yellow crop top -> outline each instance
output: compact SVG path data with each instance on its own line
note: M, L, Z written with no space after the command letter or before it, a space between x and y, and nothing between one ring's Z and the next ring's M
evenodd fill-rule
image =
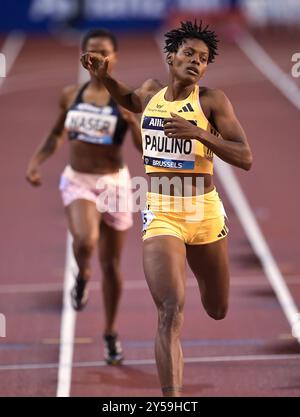
M169 102L164 98L167 87L161 90L150 100L143 113L141 121L141 128L143 144L143 156L146 173L159 172L205 173L213 174L213 152L197 140L193 139L183 139L169 138L164 135L163 124L165 118L171 117L170 112L176 113L195 124L199 127L218 136L220 136L211 125L205 116L201 107L199 97L199 86L197 85L188 97L184 100Z

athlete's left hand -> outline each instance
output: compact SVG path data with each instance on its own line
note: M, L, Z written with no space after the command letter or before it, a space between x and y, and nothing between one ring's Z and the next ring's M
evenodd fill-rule
M187 120L174 113L170 112L172 118L164 118L164 132L167 136L171 138L186 139L199 139L200 135L206 131L198 127Z

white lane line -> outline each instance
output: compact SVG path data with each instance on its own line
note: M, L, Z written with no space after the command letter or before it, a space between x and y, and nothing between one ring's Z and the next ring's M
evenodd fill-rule
M245 198L241 194L238 189L240 184L231 184L230 187L235 186L238 196L231 192L231 203L236 206L236 200L239 201L241 215L245 223L244 227L248 237L257 255L260 259L267 276L275 292L286 317L292 329L292 333L300 344L300 316L299 311L287 287L283 276L277 265ZM236 40L237 44L251 62L295 107L300 111L300 90L297 85L272 59L254 38L250 33L246 33L240 39ZM229 171L225 173L223 168L220 178L224 185L224 179ZM230 174L233 182L236 180Z
M76 314L71 305L70 292L74 283L74 278L78 272L78 268L73 255L72 244L72 236L68 231L66 245L66 257L65 272L63 296L63 306L60 339L59 363L57 387L56 397L69 397L70 395L72 378L72 369L74 341L76 322ZM81 83L86 81L89 73L83 69L79 61L78 78L78 82Z
M284 96L300 111L300 90L297 85L290 76L287 75L272 59L254 38L249 32L245 32L245 34L237 39L236 42L239 47L249 59L256 68L278 89L279 89Z
M216 171L224 189L238 217L254 251L261 263L267 277L276 295L284 313L293 331L296 332L297 328L300 324L298 311L284 279L278 267L264 236L257 222L244 193L231 167L220 159L216 157L215 162ZM300 332L297 339L300 343Z
M300 354L288 355L290 354L282 354L280 355L250 355L224 356L202 357L198 357L184 358L184 363L186 364L193 363L191 364L200 363L237 362L269 361L292 360L300 360ZM133 366L156 365L155 359L134 359L132 360L127 360L122 364L129 366ZM89 367L104 367L108 365L103 361L96 361L94 362L84 362L74 363L74 367L78 368Z
M215 157L215 166L217 174L240 221L249 240L253 250L260 260L266 275L276 295L284 313L292 329L292 332L300 344L300 314L274 258L252 211L245 195L231 166L223 161L219 158ZM250 46L248 49L252 51L251 60L255 65L259 62L259 57L263 63L258 65L264 68L264 74L273 68L272 82L280 82L277 78L281 73L278 68L276 71L272 66L276 66L260 47L255 50L255 41L245 36L244 44L248 42ZM162 55L161 37L157 37L156 42ZM289 86L289 94L288 98L292 99L294 88ZM281 88L288 85L285 77Z
M56 397L66 397L70 396L72 369L73 351L76 320L76 315L71 305L70 292L74 283L74 277L77 273L77 266L73 255L72 246L72 238L69 232L67 238L67 243L64 281L63 300L63 306L61 323L60 338L59 363L58 368L58 380Z
M24 294L50 292L59 292L63 290L63 284L59 283L51 283L37 284L31 283L33 284L22 284L0 285L0 294ZM231 285L235 287L248 287L265 286L266 284L264 274L261 277L257 276L231 277ZM143 280L124 280L124 290L141 290L148 289L147 283ZM288 285L296 286L300 286L300 276L292 276L294 277L289 277L285 280ZM100 287L100 283L96 281L92 281L89 286L89 291L99 291ZM194 288L198 286L194 278L192 277L187 279L187 287Z
M214 363L243 362L268 361L279 361L300 360L300 354L277 354L275 355L251 355L223 356L201 357L197 357L185 358L184 361L186 364L205 363ZM17 371L32 370L55 369L58 367L57 363L43 363L39 364L24 364L4 365L0 365L0 371ZM156 363L155 359L141 359L125 360L123 364L125 366L136 366L155 365ZM93 361L89 362L81 362L73 363L73 368L108 367L105 361Z
M54 369L55 369L59 368L57 363L42 363L40 364L24 364L4 365L0 365L0 371L14 371L33 370Z
M21 51L22 47L24 46L26 37L22 33L16 32L10 32L4 42L1 52L5 57L6 65L6 77L0 77L0 89L10 72Z

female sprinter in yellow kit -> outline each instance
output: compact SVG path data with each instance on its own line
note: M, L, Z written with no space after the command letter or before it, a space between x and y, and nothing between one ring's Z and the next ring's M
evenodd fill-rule
M82 56L82 63L98 77L118 103L132 112L143 112L141 124L145 168L151 179L151 186L168 179L176 185L167 192L156 187L147 195L148 205L144 212L143 251L145 276L158 311L158 326L155 345L156 360L163 394L167 396L181 396L183 374L183 359L179 336L183 321L183 312L185 293L185 264L187 260L198 282L202 303L208 315L217 320L223 319L227 312L229 288L229 272L227 246L227 232L224 209L213 182L213 153L225 161L246 170L251 169L252 155L244 132L234 113L231 103L222 91L197 85L205 73L208 63L213 62L217 51L217 39L215 33L202 25L183 21L180 27L166 33L165 51L169 72L168 85L162 89L155 80L148 80L137 91L132 91L109 75L107 71L108 61L97 54L87 53ZM178 195L178 180L185 191Z

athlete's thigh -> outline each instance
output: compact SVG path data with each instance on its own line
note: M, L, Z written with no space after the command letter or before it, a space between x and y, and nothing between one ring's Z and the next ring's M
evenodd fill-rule
M120 259L122 250L124 246L125 239L127 234L127 230L123 231L119 231L113 228L102 221L100 227L99 251L100 261L108 261L112 260L119 261Z
M97 209L95 203L91 201L83 199L77 199L65 208L67 218L70 231L74 238L85 240L97 240L99 235L99 230L100 214Z
M143 261L145 276L154 301L158 307L165 303L176 304L183 306L184 302L185 286L185 273L186 251L184 242L177 238L172 236L157 236L145 240L143 243Z
M229 294L229 267L227 241L227 237L224 238L213 243L202 245L187 245L187 257L188 263L198 282L202 297L204 297L206 302L213 306L223 305L227 303Z

